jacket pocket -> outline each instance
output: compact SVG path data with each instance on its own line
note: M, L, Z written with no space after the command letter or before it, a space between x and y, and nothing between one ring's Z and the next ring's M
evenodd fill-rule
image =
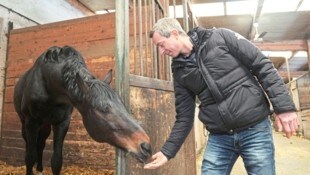
M238 86L228 92L226 100L227 100L228 107L231 113L237 118L243 115L245 115L251 113L251 111L255 111L256 109L261 107L264 99L262 92L253 85L251 84L245 84L245 83L240 86Z
M242 84L243 87L248 88L250 92L254 95L261 97L262 95L261 89L260 91L256 86L255 86L251 84Z

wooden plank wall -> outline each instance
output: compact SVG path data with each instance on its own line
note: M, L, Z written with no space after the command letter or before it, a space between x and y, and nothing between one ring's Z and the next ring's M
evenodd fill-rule
M13 102L13 92L14 86L21 74L32 65L38 56L48 48L55 45L59 46L70 45L79 50L84 57L88 67L95 76L99 78L103 78L105 74L109 69L114 68L114 39L115 33L114 14L111 14L79 19L15 30L11 31L8 53L7 72L6 77L4 109L3 113L2 134L0 152L0 158L8 163L19 165L24 163L24 142L22 139L20 131L21 125L18 117L14 109ZM64 149L64 165L74 164L79 166L110 169L114 169L115 149L107 144L100 144L93 141L88 135L82 123L81 116L76 110L73 114L69 130L65 140ZM50 166L50 161L52 146L51 136L47 143L44 158L44 165Z
M308 139L310 139L310 71L309 73L297 79L296 81L298 92L300 111L299 113L301 117L301 128L303 132L304 137Z
M296 80L297 84L298 93L299 99L299 105L301 110L306 109L310 109L310 70L309 73L301 77Z
M310 139L310 109L306 109L304 110L303 110L300 112L302 117L302 123L301 123L303 131L303 136L308 139Z

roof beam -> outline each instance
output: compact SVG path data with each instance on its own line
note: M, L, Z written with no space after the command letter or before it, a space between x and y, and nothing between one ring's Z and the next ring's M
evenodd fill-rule
M289 68L289 66L287 65L292 58L295 57L296 53L297 55L297 51L293 52L291 56L288 58L284 58L286 63L287 69L290 69ZM285 64L283 63L278 69L284 68ZM286 70L288 71L290 70Z
M251 40L254 40L256 32L258 32L255 30L259 27L257 26L258 27L254 27L255 23L257 24L261 15L264 2L264 0L258 0L257 3L257 5L253 15L252 25L250 27L250 31L248 36L250 37L247 37Z
M290 77L295 78L299 77L309 72L307 71L294 71L290 72ZM278 71L279 75L283 78L288 78L288 73L285 71Z
M307 51L308 49L308 56L309 54L309 49L310 41L302 40L287 40L287 41L269 42L254 42L254 46L255 44L260 50L267 51L303 51Z
M295 10L295 13L297 11L303 2L303 0L300 0Z

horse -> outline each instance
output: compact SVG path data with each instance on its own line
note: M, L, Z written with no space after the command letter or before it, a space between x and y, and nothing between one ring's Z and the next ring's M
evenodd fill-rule
M59 47L54 46L49 48L38 57L32 67L23 74L19 79L14 89L14 106L22 125L21 131L25 144L25 153L26 175L32 175L34 163L38 163L36 168L39 173L43 172L42 157L46 140L53 130L53 151L51 161L51 168L54 175L59 175L61 171L63 158L62 151L65 137L67 133L73 108L77 109L82 117L83 124L91 138L97 142L105 142L122 150L132 155L140 162L144 163L151 155L151 146L149 137L137 121L133 119L124 106L123 102L114 90L110 86L112 79L112 69L107 73L103 81L95 78L88 69L81 54L74 48L70 46Z

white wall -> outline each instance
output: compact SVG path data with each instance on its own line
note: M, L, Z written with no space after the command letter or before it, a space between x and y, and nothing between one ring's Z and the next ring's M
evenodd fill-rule
M194 125L195 137L196 154L200 153L205 147L205 146L207 139L207 132L205 128L203 123L199 120L198 116L199 110L199 104L196 104L195 117Z
M22 15L30 19L31 19L40 24L44 24L54 22L66 20L83 17L85 16L82 12L71 5L65 0L0 0L0 4L5 7Z

